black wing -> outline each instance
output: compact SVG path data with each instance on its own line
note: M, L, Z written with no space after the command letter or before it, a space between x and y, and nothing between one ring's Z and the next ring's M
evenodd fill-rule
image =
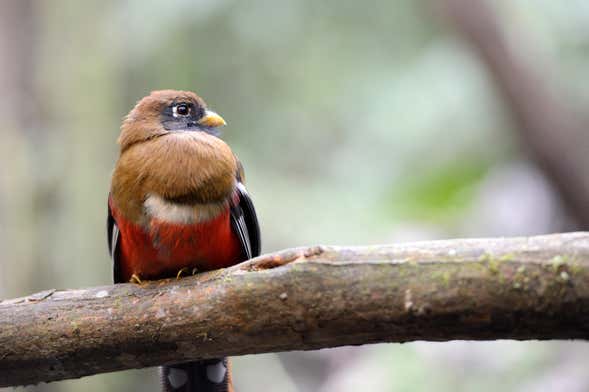
M245 259L249 259L260 255L261 249L261 244L260 231L256 213L253 203L243 184L240 182L237 183L237 190L239 197L239 204L231 207L231 222L233 230L236 232L240 239Z
M120 263L119 256L119 246L118 248L120 232L112 213L109 202L108 206L107 229L107 237L109 253L111 257L113 265L113 279L114 283L123 283L121 275Z

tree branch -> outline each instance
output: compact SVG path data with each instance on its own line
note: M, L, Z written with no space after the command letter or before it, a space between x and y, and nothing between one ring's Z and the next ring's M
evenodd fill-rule
M454 240L371 247L319 247L289 250L263 256L230 268L182 279L151 282L142 285L124 284L77 290L48 291L17 299L0 301L0 386L18 385L80 377L98 373L213 357L291 350L303 350L381 342L402 342L415 340L490 339L589 339L589 233L571 233L527 238Z

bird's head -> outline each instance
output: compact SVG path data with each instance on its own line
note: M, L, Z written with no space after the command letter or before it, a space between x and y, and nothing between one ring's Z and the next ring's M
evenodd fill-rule
M192 92L171 90L161 90L153 92L139 101L126 117L121 127L121 133L118 141L123 151L132 145L171 133L184 132L204 132L214 136L219 136L218 128L226 124L223 118L216 113L208 109L204 100Z

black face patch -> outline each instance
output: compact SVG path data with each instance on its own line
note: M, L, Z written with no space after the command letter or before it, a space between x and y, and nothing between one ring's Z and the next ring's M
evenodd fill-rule
M161 122L164 128L165 129L171 131L206 131L205 127L201 127L197 122L204 116L205 110L203 107L196 105L193 102L179 101L173 103L165 108L161 115Z

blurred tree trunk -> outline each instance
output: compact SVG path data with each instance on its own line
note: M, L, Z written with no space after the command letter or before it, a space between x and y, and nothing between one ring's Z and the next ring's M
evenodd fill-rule
M10 275L3 270L0 292L17 293L22 286L29 287L26 281L34 268L29 262L31 254L31 248L18 239L31 234L35 229L30 221L23 219L32 208L30 191L34 185L25 172L28 165L27 143L34 138L36 118L38 114L37 107L34 102L35 58L35 29L34 0L7 0L2 2L2 10L0 14L0 53L9 54L0 56L0 114L3 125L0 129L1 146L0 152L21 158L3 161L3 169L0 175L0 213L2 222L0 240L6 242L0 245L1 257L6 260L12 260L20 266L18 271L10 271ZM22 194L14 195L14 189L20 189Z
M492 4L484 0L446 0L435 3L436 7L441 7L456 28L472 46L481 59L495 81L498 91L505 101L514 119L522 145L556 188L570 217L579 228L589 228L589 137L588 124L582 120L575 109L571 97L559 87L541 58L528 59L523 53L537 53L533 50L520 50L531 44L520 37L506 37L501 27L501 23Z
M48 175L49 150L46 122L43 118L43 101L37 83L41 60L38 55L39 2L32 0L4 0L0 14L0 53L11 54L0 57L0 87L3 93L0 97L0 115L5 126L0 130L4 148L19 159L4 162L4 172L0 180L3 198L0 202L0 211L4 227L1 238L5 241L2 257L13 261L15 266L8 273L4 273L4 290L9 294L29 289L42 289L51 275L51 260L48 256L53 233L51 218L57 212L54 203L59 184Z
M34 0L3 0L0 15L0 53L11 54L0 57L0 87L3 93L0 97L0 111L3 121L19 131L31 134L35 128L35 122L38 116L38 109L35 103L34 85L36 68L35 47L35 40L36 20L34 10Z

